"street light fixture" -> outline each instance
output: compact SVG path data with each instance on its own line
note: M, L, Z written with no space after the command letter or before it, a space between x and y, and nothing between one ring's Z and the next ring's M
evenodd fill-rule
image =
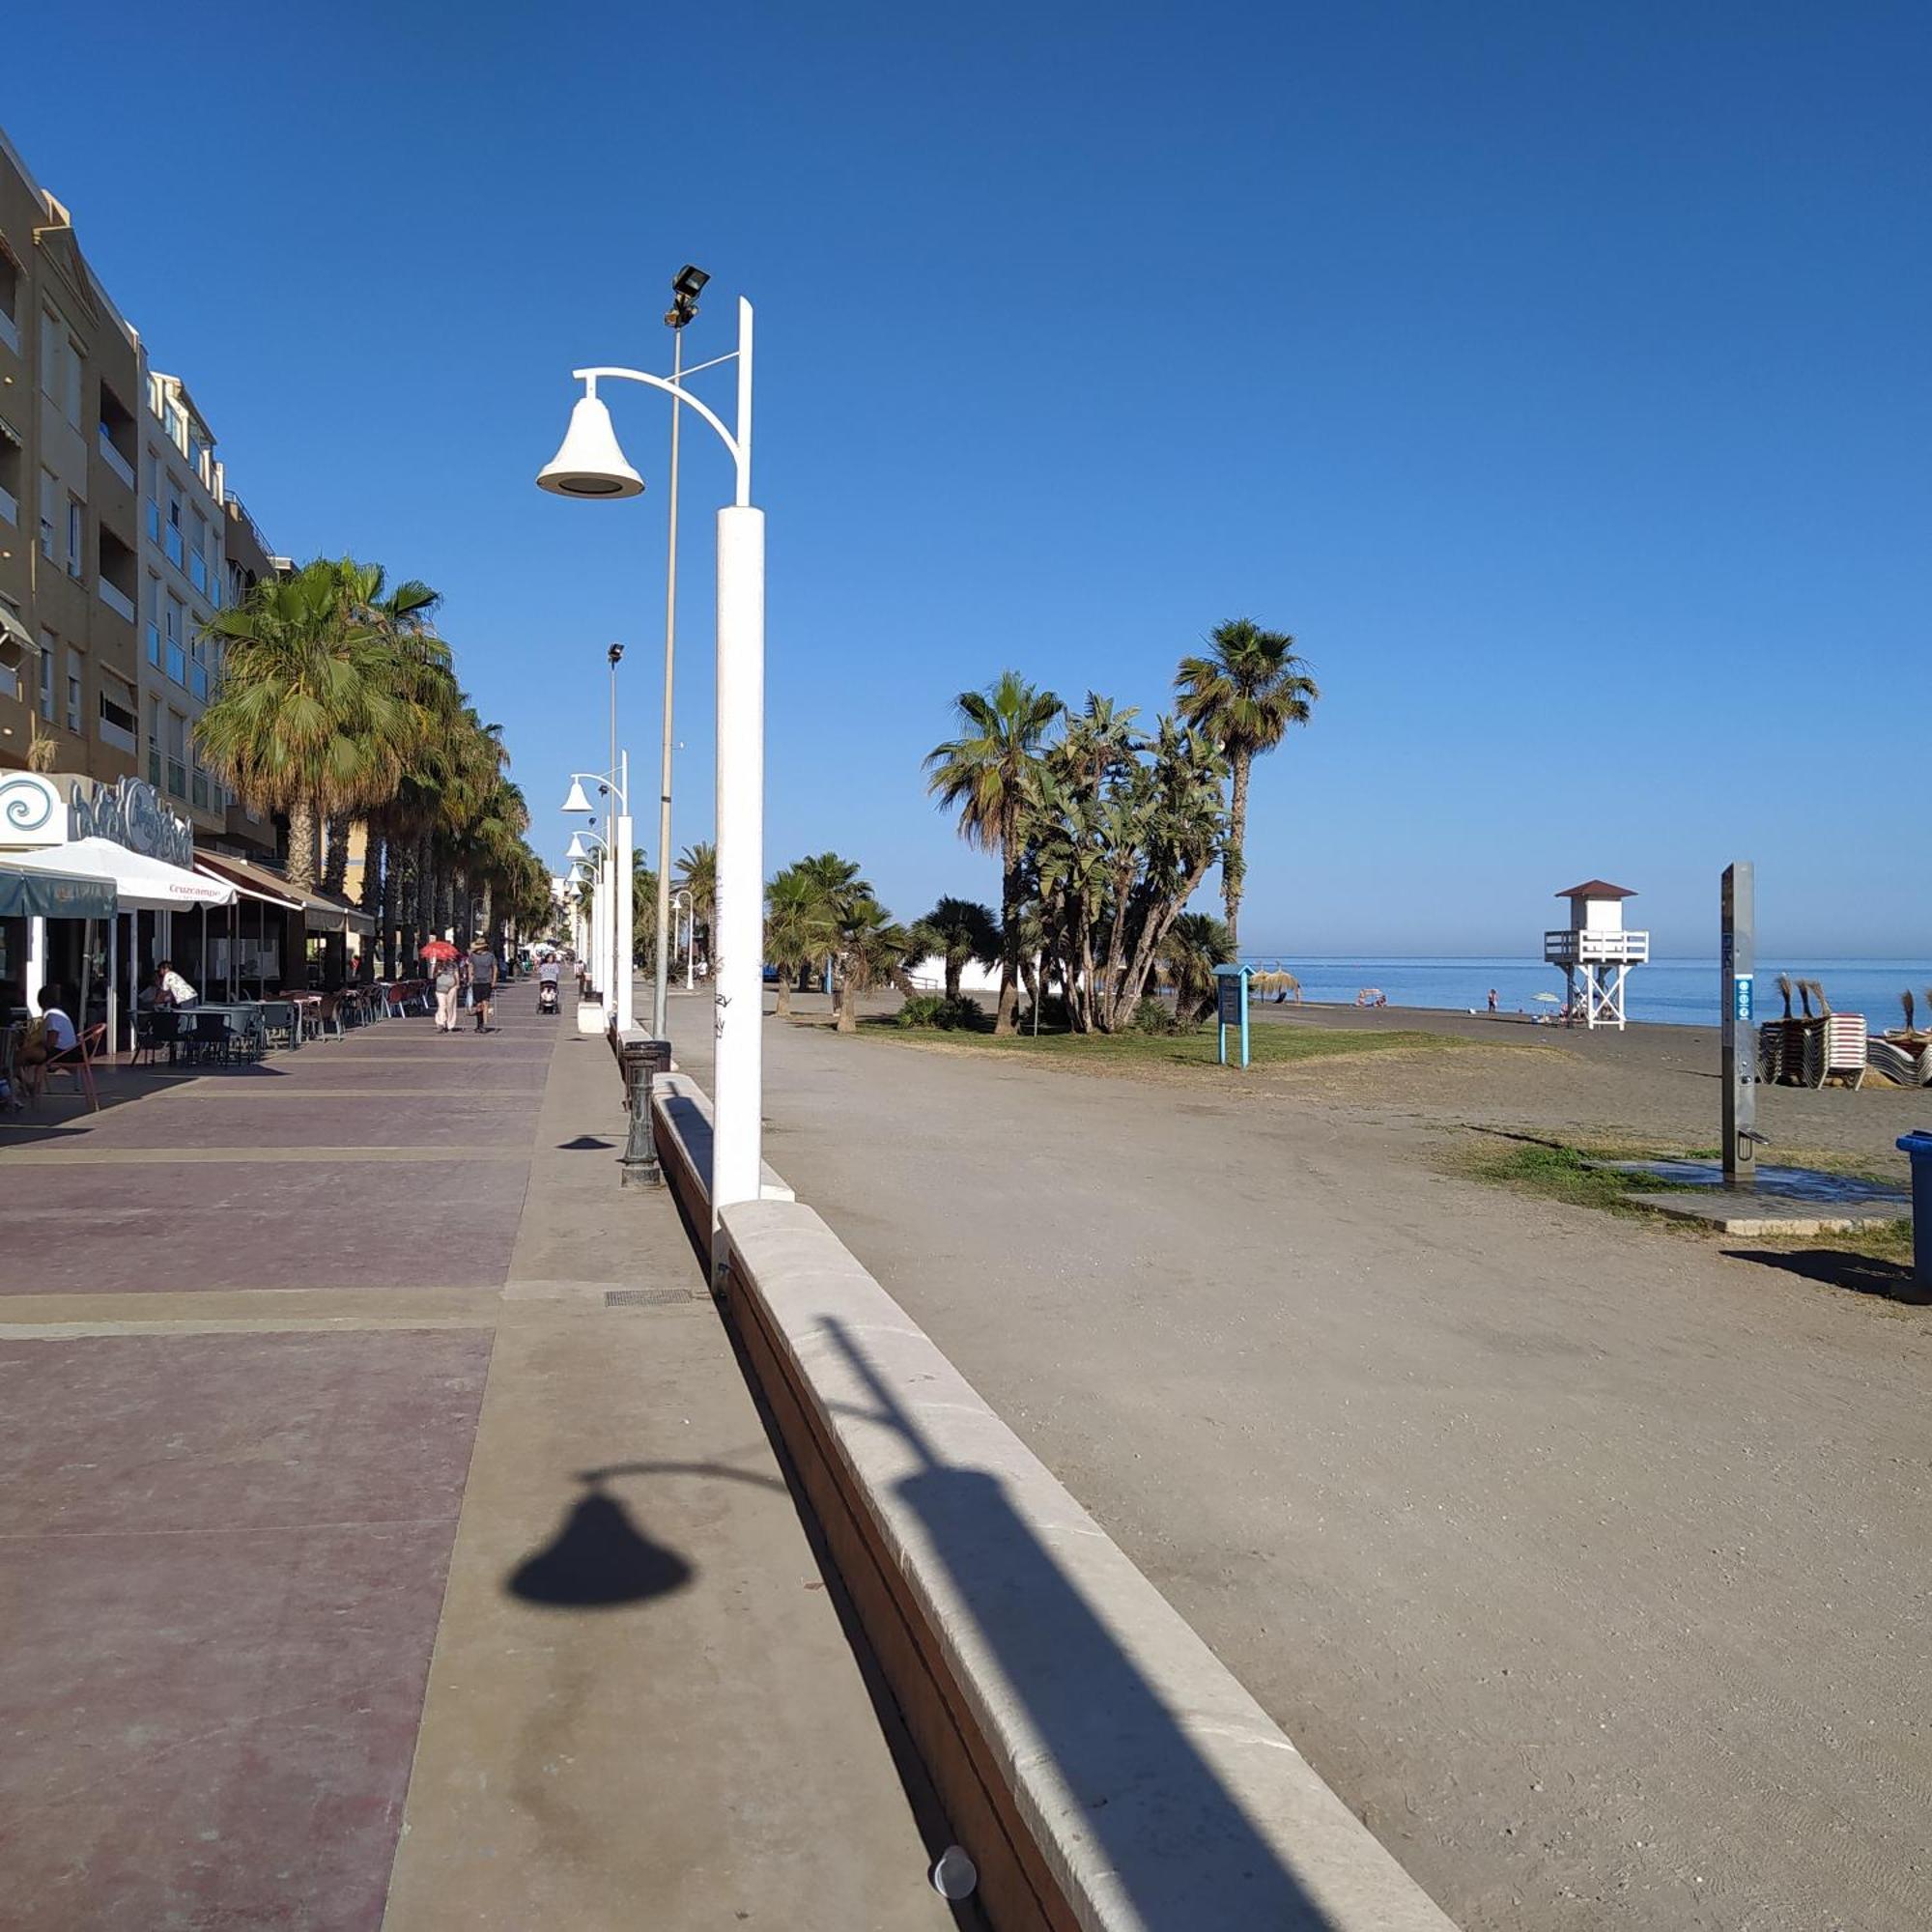
M540 486L556 494L583 497L626 497L643 494L643 478L626 462L615 437L608 408L597 396L594 381L587 383L585 395L575 405L566 436L554 458L538 476Z
M711 1184L713 1222L724 1207L759 1198L761 1154L762 845L765 518L751 500L753 309L742 297L738 302L738 347L724 359L737 362L736 422L732 429L685 386L680 354L671 378L616 366L582 367L572 373L584 386L562 447L537 478L540 487L563 496L617 497L638 495L642 480L624 457L601 404L592 417L581 414L603 380L637 382L666 394L708 424L734 461L733 503L718 512L716 838L718 884L713 970L715 1118ZM670 714L666 706L666 746L668 764ZM668 839L659 866L668 873ZM668 895L659 907L668 923Z
M591 812L590 802L582 787L585 778L614 796L617 811L607 819L607 836L575 831L567 857L582 860L585 838L599 850L599 885L592 906L593 934L591 952L599 979L609 972L603 988L610 1024L620 1031L631 1028L634 1018L632 992L633 913L630 880L632 869L632 824L628 805L628 753L622 753L613 773L573 773L571 786L562 808L565 812Z

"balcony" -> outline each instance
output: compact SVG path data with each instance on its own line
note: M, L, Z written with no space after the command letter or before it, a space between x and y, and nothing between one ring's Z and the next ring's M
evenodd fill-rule
M1650 936L1647 930L1594 931L1567 929L1546 930L1544 961L1559 965L1595 963L1617 964L1647 963Z
M167 762L167 790L175 796L185 798L186 794L186 768L183 759L170 756Z
M189 664L189 689L195 697L205 703L209 695L209 676L206 665L198 660Z
M131 624L136 621L136 610L132 601L104 577L98 579L98 595L103 605Z
M0 520L10 525L17 526L18 517L18 509L17 500L12 493L4 488L0 488Z
M20 340L16 324L12 316L0 310L0 345L18 355L20 349Z
M208 583L207 570L202 551L196 550L189 553L188 563L188 575L190 582L196 590L206 594Z
M165 531L165 550L168 559L179 571L184 565L184 545L181 529L177 526L170 525Z
M183 647L175 640L169 639L166 649L166 669L168 677L178 685L186 685L186 658Z
M107 422L103 420L99 427L98 445L100 458L114 473L131 489L135 486L135 473L129 461L115 444Z
M151 621L146 627L146 655L148 663L157 669L162 668L163 659L160 632L157 625Z

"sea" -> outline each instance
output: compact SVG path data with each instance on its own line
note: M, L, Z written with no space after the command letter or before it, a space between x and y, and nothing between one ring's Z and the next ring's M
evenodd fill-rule
M1490 988L1496 989L1500 1010L1532 1014L1555 1010L1539 993L1563 996L1564 980L1561 969L1523 957L1326 957L1280 953L1245 954L1251 967L1290 971L1301 981L1303 1001L1353 1004L1362 988L1378 988L1392 1007L1485 1011ZM1901 991L1913 991L1921 1026L1932 1012L1932 960L1830 959L1792 960L1775 957L1756 963L1755 1007L1758 1020L1780 1015L1784 1008L1776 984L1779 973L1820 981L1834 1012L1864 1014L1873 1032L1902 1024ZM1626 991L1626 1013L1632 1021L1716 1026L1720 1020L1720 980L1716 959L1660 958L1631 969Z

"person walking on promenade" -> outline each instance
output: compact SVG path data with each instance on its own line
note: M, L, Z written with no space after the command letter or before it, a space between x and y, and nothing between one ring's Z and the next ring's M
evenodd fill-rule
M434 980L437 1006L437 1030L453 1035L457 1029L457 1003L461 980L457 960L452 957L439 958Z
M469 963L473 1004L476 1014L476 1032L480 1034L490 1031L491 1007L498 971L497 958L485 940L479 937L474 943L469 956Z

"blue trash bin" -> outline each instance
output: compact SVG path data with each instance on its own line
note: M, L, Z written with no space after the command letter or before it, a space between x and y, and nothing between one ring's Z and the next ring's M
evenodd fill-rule
M1915 1279L1919 1285L1932 1286L1932 1130L1921 1129L1899 1138L1895 1146L1910 1156L1912 1169L1915 1264Z

